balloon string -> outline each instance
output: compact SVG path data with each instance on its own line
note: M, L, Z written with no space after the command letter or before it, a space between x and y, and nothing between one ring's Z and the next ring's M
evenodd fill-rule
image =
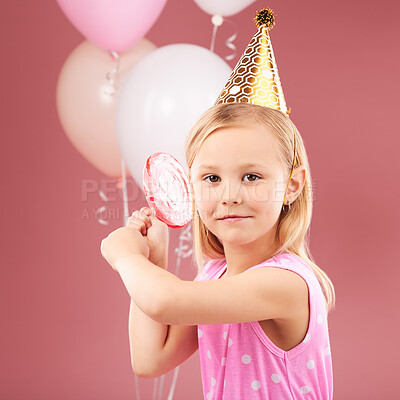
M157 385L159 378L157 377L153 379L153 385L154 383L153 392L153 400L156 400L157 390Z
M175 389L178 376L180 367L180 365L179 365L175 368L174 373L173 379L172 381L170 391L167 400L172 400Z
M192 253L192 249L190 247L189 251L184 251L188 249L189 245L183 243L188 242L192 243L192 236L191 231L192 233L191 227L192 223L190 221L184 228L182 232L180 233L179 238L179 243L178 248L175 249L175 253L177 254L176 261L175 275L178 276L180 267L181 259L189 257ZM173 397L180 368L179 364L174 370L174 374L167 400L172 400Z
M218 26L216 25L213 26L213 31L212 36L210 50L212 52L214 52L215 43L216 35L218 28Z
M139 379L139 377L135 374L134 373L135 381L135 392L136 394L135 398L136 400L140 400Z
M212 17L213 29L210 50L212 52L214 52L216 37L218 27L222 25L226 20L232 27L233 25L234 33L225 40L225 44L228 49L232 50L232 53L224 57L227 61L233 60L236 56L236 47L233 42L237 39L238 33L237 25L230 20L226 19L219 15L215 15Z
M162 375L160 378L159 387L159 391L158 400L161 400L162 395L163 387L165 376L166 375Z
M127 194L126 175L126 168L125 163L122 157L121 158L121 176L122 180L121 182L122 186L123 200L124 214L123 218L124 226L126 226L128 222L129 215L128 198Z
M106 74L106 78L109 83L110 88L108 89L104 89L104 93L110 96L112 96L116 93L117 89L117 83L119 67L119 62L120 58L117 52L113 51L109 51L109 53L112 59L114 65L111 71L110 71Z
M122 157L121 158L121 181L119 186L122 190L123 198L123 220L124 226L126 226L128 222L129 214L128 199L127 195L126 172L126 168L125 163ZM140 400L140 382L139 377L135 374L134 373L135 383L135 398L136 400Z
M100 206L96 211L95 217L98 222L103 225L108 225L109 223L109 222L101 217L101 213L106 211L107 210L107 206ZM109 201L105 193L101 190L99 190L99 195L101 199L105 202Z
M179 237L179 247L175 249L175 253L177 254L177 258L175 275L178 275L180 266L181 258L185 258L189 257L192 253L192 248L189 248L189 244L184 244L184 242L191 242L192 240L191 229L191 222L189 222L184 228Z
M238 32L237 25L228 19L224 19L224 21L228 22L234 29L234 33L225 41L225 45L234 52L224 57L228 62L236 57L236 47L233 43L236 39L238 35Z
M107 225L109 224L108 221L107 221L99 216L99 213L101 216L101 213L107 210L107 206L102 206L96 210L96 219L99 223L103 225Z

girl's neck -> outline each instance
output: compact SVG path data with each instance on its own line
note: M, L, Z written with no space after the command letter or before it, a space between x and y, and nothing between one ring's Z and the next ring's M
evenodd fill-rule
M275 241L270 239L269 242L265 236L253 242L242 245L233 245L228 243L224 244L225 257L227 264L227 269L224 276L231 276L236 275L245 271L251 267L259 264L273 257L279 247Z

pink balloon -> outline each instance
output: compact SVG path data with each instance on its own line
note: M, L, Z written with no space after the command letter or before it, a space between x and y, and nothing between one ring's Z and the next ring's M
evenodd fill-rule
M130 48L136 41L145 36L159 16L165 5L167 0L56 0L65 14L75 27L89 40L104 50L121 52Z
M113 71L115 65L110 55L86 40L74 49L69 56L63 66L58 79L56 99L59 117L65 132L72 143L81 154L92 164L106 175L114 177L121 177L121 156L117 140L115 125L115 105L118 89L128 73L137 62L154 50L156 46L146 39L141 39L132 49L120 56L118 72L107 79L107 74ZM112 94L114 87L116 88L116 93Z

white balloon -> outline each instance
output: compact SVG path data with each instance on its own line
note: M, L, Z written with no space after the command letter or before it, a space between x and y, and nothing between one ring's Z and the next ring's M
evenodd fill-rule
M119 148L129 171L138 185L143 191L142 173L147 158L155 152L165 152L175 157L187 172L187 166L184 153L184 140L189 130L203 113L214 104L225 85L231 72L229 65L217 55L202 47L189 44L172 44L155 50L133 67L121 86L116 105L116 129Z
M234 15L238 13L246 8L251 4L257 0L194 0L197 5L205 12L212 15L220 15L225 17Z

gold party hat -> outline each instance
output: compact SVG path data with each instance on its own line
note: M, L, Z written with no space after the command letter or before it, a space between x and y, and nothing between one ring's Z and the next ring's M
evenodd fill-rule
M228 103L246 102L279 110L285 113L289 113L287 109L270 38L268 32L275 24L275 16L271 9L267 8L260 11L254 19L258 28L257 32L253 37L232 73L224 89L219 96L215 104Z

